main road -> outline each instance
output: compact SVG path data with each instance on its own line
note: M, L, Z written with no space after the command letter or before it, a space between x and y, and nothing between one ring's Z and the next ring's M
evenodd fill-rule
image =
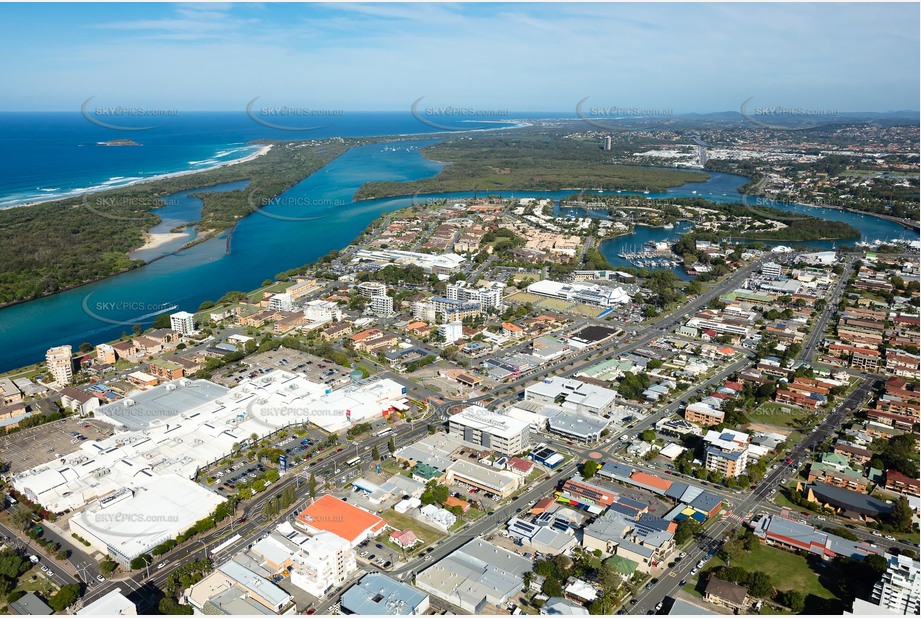
M869 376L851 395L834 409L815 429L790 451L787 461L768 473L759 485L742 499L729 516L704 528L704 532L692 549L687 550L687 557L663 575L651 590L640 596L638 602L628 610L632 614L645 614L654 610L667 596L673 598L681 580L689 579L689 574L696 564L717 548L730 531L738 527L748 512L754 511L770 499L772 490L782 485L791 474L795 473L809 449L822 442L835 432L851 411L855 409L868 397L876 379Z
M247 521L237 524L224 525L155 559L159 564L165 563L161 569L151 566L130 577L110 581L94 588L81 599L82 604L88 604L117 588L126 587L138 597L139 604L143 607L174 570L192 561L209 557L212 548L223 543L234 534L240 534L240 539L222 553L228 555L252 542L297 509L303 507L305 501L298 501L275 519L268 522L262 520L261 511L265 503L275 495L293 484L300 484L304 470L284 477L245 508L249 516ZM677 310L653 322L637 328L630 343L617 347L617 340L602 346L588 348L578 354L501 385L478 397L465 400L444 401L434 409L438 416L444 417L448 409L454 405L474 403L495 397L503 391L511 390L559 370L567 365L573 366L560 375L571 375L581 368L576 366L580 361L588 361L606 354L622 354L642 347L691 314L706 306L711 300L741 284L765 258L759 257L690 301ZM468 539L493 529L503 517L507 520L519 505L543 494L576 468L573 461L530 489L494 514L476 522L459 534L452 536L430 553L433 562L456 549ZM414 426L403 425L395 429L393 436L396 441L409 443L428 431L427 422ZM324 463L336 467L354 455L350 447L325 459ZM395 571L397 576L413 572L421 558ZM361 443L361 447L386 444L390 435ZM504 400L494 400L494 405Z

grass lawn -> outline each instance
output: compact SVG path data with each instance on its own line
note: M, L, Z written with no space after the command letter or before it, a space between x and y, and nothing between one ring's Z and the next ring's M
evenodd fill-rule
M419 522L407 515L398 513L390 509L380 515L390 526L398 530L412 529L418 538L423 541L422 547L430 545L446 535L442 532ZM389 535L389 533L382 537L386 539Z
M546 298L546 297L541 296L522 291L521 291L514 294L507 296L505 300L517 303L521 303L523 304L530 303L534 304Z
M779 590L798 590L808 597L813 596L827 600L837 599L837 595L820 582L820 573L815 572L806 559L796 554L760 544L754 551L744 553L732 566L738 566L750 572L763 571L769 576L774 587ZM714 557L703 569L724 564L719 558ZM828 580L833 567L829 566L821 570L822 579Z
M812 416L812 413L790 406L783 405L773 402L766 402L754 411L748 414L749 419L753 422L781 427L794 428L798 426L798 420Z
M58 590L58 586L50 582L48 578L44 576L38 567L32 567L34 568L19 578L19 583L15 589L27 592L36 592L46 600L50 598Z

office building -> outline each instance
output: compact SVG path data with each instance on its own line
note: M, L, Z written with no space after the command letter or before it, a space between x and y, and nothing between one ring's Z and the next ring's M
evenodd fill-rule
M919 572L921 565L918 561L902 555L889 555L887 569L880 580L874 587L871 598L872 603L884 608L907 615L919 615L921 611L921 578Z
M492 412L481 406L471 405L459 413L452 415L449 419L449 433L454 434L466 441L505 455L513 455L527 450L530 444L530 423L512 417Z

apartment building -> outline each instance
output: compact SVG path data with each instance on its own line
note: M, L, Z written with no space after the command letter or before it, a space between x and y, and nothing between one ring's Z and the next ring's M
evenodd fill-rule
M706 445L706 460L705 465L707 470L720 472L725 477L737 477L743 474L747 467L749 451L749 435L744 433L729 429L725 429L721 432L710 430L704 438Z
M65 345L50 348L46 353L46 366L54 381L61 385L65 385L71 382L73 375L72 347L69 345Z
M194 319L194 315L185 311L180 311L170 315L170 321L171 329L177 332L181 335L189 335L195 331Z

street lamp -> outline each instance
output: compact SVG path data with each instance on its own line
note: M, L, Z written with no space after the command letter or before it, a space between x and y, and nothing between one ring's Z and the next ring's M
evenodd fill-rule
M207 545L202 539L198 539L198 542L202 544L204 551L204 556L206 560L208 557L208 552Z

